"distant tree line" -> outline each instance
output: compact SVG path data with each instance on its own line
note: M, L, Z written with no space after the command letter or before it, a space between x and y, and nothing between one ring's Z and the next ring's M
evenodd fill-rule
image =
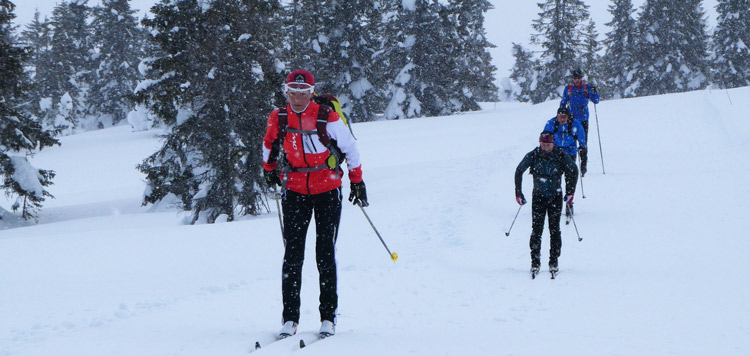
M541 49L536 53L514 42L512 53L515 63L510 77L515 85L504 94L517 100L537 103L558 98L563 86L569 82L570 70L577 68L583 69L589 82L596 83L603 98L623 98L681 92L706 88L710 85L720 88L730 88L750 85L750 0L719 0L717 8L718 17L713 36L708 36L705 11L700 0L673 1L669 0L646 0L635 20L632 0L613 0L609 7L613 20L606 24L612 28L601 44L596 41L597 34L590 18L587 5L582 0L548 0L537 4L542 11L532 25L536 32L532 37L531 44Z

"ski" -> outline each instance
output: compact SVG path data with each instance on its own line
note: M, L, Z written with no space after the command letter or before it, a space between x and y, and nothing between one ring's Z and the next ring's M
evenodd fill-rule
M263 347L268 346L276 342L291 338L291 335L282 336L280 335L276 337L267 342L264 341L261 345L261 341L259 340L255 342L254 349L249 352L252 352L260 349Z
M332 336L334 336L326 333L320 333L317 338L311 340L307 343L305 343L304 339L300 339L299 345L300 349L304 348L314 343Z
M539 272L539 268L532 268L530 272L531 272L531 279L535 279L536 276Z
M550 271L551 275L551 279L556 279L557 271Z

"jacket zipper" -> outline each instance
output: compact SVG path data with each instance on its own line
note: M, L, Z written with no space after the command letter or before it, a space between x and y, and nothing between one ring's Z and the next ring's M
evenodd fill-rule
M307 166L307 167L311 167L309 163L306 159L306 155L304 147L304 139L300 133L301 145L300 145L302 152L303 160ZM307 194L311 196L310 183L310 173L312 172L305 172L306 176L306 182ZM304 111L300 113L296 113L298 117L299 123L299 129L303 131L302 118ZM306 111L307 107L305 110Z

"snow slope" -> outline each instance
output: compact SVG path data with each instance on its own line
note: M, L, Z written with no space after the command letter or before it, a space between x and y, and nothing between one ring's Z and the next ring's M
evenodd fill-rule
M750 87L602 102L597 106L606 174L602 174L595 120L591 122L590 170L576 196L576 222L583 241L578 243L573 225L563 226L563 249L558 280L529 278L530 206L523 207L509 237L504 236L518 208L513 194L513 174L518 161L534 146L545 121L554 115L558 102L530 105L514 103L488 104L484 111L448 117L356 124L353 129L358 137L371 204L367 211L390 247L401 257L393 264L358 208L345 205L338 245L340 311L336 336L298 351L298 338L312 339L319 326L317 307L317 276L313 255L314 238L310 235L304 275L300 332L293 338L255 351L259 355L592 355L748 355L750 286L743 274L750 269L749 215L744 207L750 195L748 175ZM57 198L47 202L36 226L0 229L0 355L247 355L256 340L268 342L281 326L280 270L283 249L273 200L270 214L229 223L190 226L174 211L151 212L139 204L144 185L134 166L160 145L155 132L132 133L126 126L62 138L62 146L40 152L31 163L58 172L50 191ZM531 195L530 176L524 175L524 193ZM548 240L545 230L543 258L547 258Z

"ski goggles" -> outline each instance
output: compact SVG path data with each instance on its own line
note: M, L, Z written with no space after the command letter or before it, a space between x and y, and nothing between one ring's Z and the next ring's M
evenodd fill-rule
M285 92L302 93L306 93L313 94L315 89L314 86L306 83L301 83L293 82L284 84Z

